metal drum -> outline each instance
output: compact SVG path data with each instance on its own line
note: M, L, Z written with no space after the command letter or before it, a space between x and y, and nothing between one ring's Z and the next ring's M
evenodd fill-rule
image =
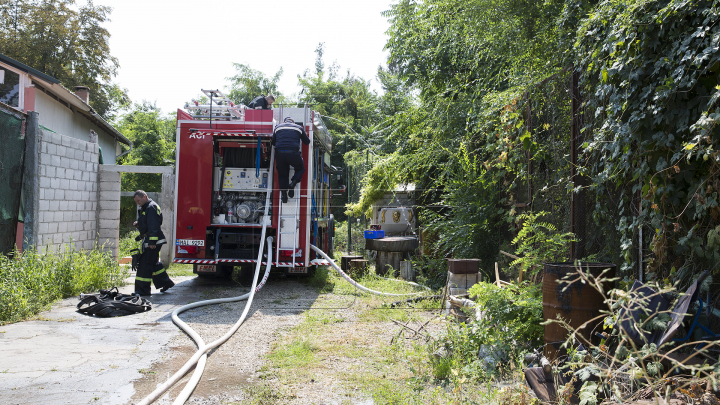
M572 282L569 286L567 282L559 283L565 276L575 274L577 270L575 263L569 262L565 263L544 263L543 292L543 320L557 319L558 315L587 339L590 340L592 332L598 324L602 323L601 310L607 307L601 294L592 286L579 280L577 276L571 276ZM559 355L560 345L567 339L568 331L558 323L553 322L546 325L544 330L545 350L545 356L552 360ZM611 269L605 273L604 278L611 278L615 276L616 265L609 263L579 263L580 271L598 277L605 269ZM605 282L602 289L606 292L615 287L613 282ZM588 325L580 329L584 323L593 320Z

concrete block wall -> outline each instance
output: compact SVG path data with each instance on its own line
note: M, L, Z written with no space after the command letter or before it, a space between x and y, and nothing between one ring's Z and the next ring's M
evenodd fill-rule
M73 243L76 249L91 249L95 245L97 228L99 148L97 143L85 142L74 138L43 130L38 140L38 164L37 233L35 243L40 246L49 246L55 250L62 249L65 244Z
M99 209L97 210L98 224L98 243L104 250L109 251L117 258L119 254L119 235L120 213L121 177L121 172L106 170L105 165L100 165L98 188Z

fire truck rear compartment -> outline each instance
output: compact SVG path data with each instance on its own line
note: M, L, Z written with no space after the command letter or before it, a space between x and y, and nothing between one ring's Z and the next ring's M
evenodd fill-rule
M215 235L210 235L212 246L218 246L218 257L226 259L255 259L258 253L260 242L260 229L255 232L252 230L224 230L219 236L219 240L215 241Z

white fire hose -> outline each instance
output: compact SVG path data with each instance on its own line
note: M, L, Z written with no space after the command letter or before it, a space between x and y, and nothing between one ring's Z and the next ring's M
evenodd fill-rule
M318 254L328 261L336 271L352 285L361 290L370 293L377 295L386 296L403 296L418 295L421 293L402 294L386 293L370 289L361 285L348 276L345 272L343 272L327 254L315 246L311 245L309 246ZM415 283L409 283L415 285Z
M172 376L164 383L160 385L140 402L139 405L148 405L158 399L188 372L193 365L197 364L196 369L185 387L174 401L172 405L182 405L190 396L197 385L203 373L207 357L207 352L221 345L233 335L244 321L252 303L255 293L261 289L267 280L269 275L272 261L271 255L272 237L267 237L268 255L265 273L261 283L257 283L260 268L262 263L258 260L251 290L249 293L237 297L200 301L177 308L172 314L172 320L195 341L198 347L197 352ZM201 306L215 304L240 301L245 299L249 299L240 318L230 330L220 338L206 345L203 340L197 333L178 317L179 313ZM356 282L340 269L330 257L314 245L309 245L315 252L328 261L337 272L352 285L361 290L372 294L384 296L405 296L418 295L421 293L402 294L386 293L370 289ZM259 257L262 257L263 246L261 246ZM263 227L263 239L265 235L265 227ZM416 285L414 282L409 284Z
M268 255L266 269L263 277L259 284L251 292L238 297L211 300L198 302L186 305L175 310L172 314L173 322L186 332L196 343L198 349L205 345L204 341L197 333L178 317L178 314L186 310L203 305L216 304L227 302L234 302L246 299L252 294L260 291L269 277L272 259L271 254L273 237L267 237ZM192 376L173 403L173 405L183 405L190 396L197 385L203 373L207 357L206 351L200 358L197 364ZM251 303L251 298L246 307ZM242 317L239 323L242 323Z
M229 339L237 330L244 321L251 306L255 293L261 288L268 278L271 265L271 254L269 248L266 271L261 284L257 284L261 263L258 259L252 286L250 292L241 296L229 298L215 299L197 302L183 306L173 311L172 318L175 323L192 337L198 345L198 350L183 366L164 383L160 385L140 402L139 405L148 405L156 400L169 389L189 371L192 366L198 363L196 370L186 386L174 402L175 405L184 403L189 397L199 381L202 374L207 356L207 352L219 346ZM240 301L248 299L242 314L238 320L228 332L218 339L208 344L203 344L202 338L184 322L177 317L178 313L194 308L206 305ZM271 246L273 238L268 236L268 245ZM259 256L261 258L264 245L261 245ZM265 227L263 227L262 238L265 238Z

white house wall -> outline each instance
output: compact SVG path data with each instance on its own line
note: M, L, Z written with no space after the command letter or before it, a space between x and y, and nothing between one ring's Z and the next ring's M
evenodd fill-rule
M84 142L88 142L91 128L98 134L98 142L102 152L104 164L114 164L116 154L116 139L102 130L96 125L80 114L74 112L43 92L35 91L35 109L39 114L39 124L57 133L77 139Z

